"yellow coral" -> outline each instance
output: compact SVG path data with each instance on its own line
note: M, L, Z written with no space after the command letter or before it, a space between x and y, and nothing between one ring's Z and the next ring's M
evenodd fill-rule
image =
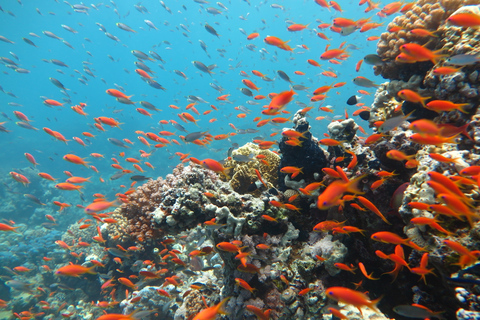
M256 144L248 143L247 144L237 149L232 152L232 158L236 155L250 156L251 161L245 162L236 161L232 159L225 162L224 166L230 169L230 184L235 191L239 193L247 193L250 185L258 180L255 170L256 168L260 173L262 178L269 188L276 186L278 178L278 168L280 161L280 157L276 154L269 150L261 150ZM262 154L266 163L255 157Z

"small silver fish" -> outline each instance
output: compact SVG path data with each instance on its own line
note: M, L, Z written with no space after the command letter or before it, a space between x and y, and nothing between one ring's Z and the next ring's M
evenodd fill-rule
M22 40L23 40L28 44L32 46L37 47L35 44L36 43L34 43L30 40L26 38L22 38Z
M183 139L183 141L188 142L192 142L201 138L206 135L205 134L209 131L206 131L202 132L194 132L186 135Z
M66 25L62 24L61 27L70 32L74 33L78 33L79 32L70 27Z
M131 148L125 144L125 143L118 139L114 138L108 138L107 140L111 143L115 145L116 146L126 148Z
M122 23L116 23L116 26L121 29L125 31L130 32L136 33L136 31L131 28L127 25Z
M43 31L42 33L47 36L51 38L57 39L58 40L62 40L62 38L49 31Z
M387 132L396 128L402 124L404 122L410 117L411 113L407 115L401 115L390 118L384 121L380 127L378 128L378 132L382 133Z
M359 76L355 78L354 77L353 81L356 85L369 88L370 87L378 87L379 85L374 83L374 82L366 78Z
M445 63L450 65L463 66L475 64L475 63L480 62L480 55L459 54L448 58L446 59Z
M212 75L213 71L212 73L211 71L206 65L199 61L192 61L193 65L198 69L203 72Z
M131 53L136 57L143 60L154 60L151 58L145 53L141 51L137 50L131 50Z
M400 315L408 318L425 319L434 317L435 318L442 319L446 319L440 314L443 312L433 312L426 308L423 308L410 305L399 305L395 307L394 306L393 311Z
M24 194L24 197L28 199L29 200L34 203L42 206L46 205L46 204L41 202L37 197L31 194Z

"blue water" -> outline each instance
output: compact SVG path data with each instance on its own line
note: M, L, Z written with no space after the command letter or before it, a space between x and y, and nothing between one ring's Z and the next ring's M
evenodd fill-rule
M278 77L276 70L287 72L294 84L306 85L311 92L318 87L338 82L346 82L345 86L331 90L323 106L332 105L335 114L318 111L319 102L310 103L310 93L300 91L286 109L293 114L299 109L295 100L315 107L309 114L313 135L322 138L330 119L314 120L319 116L344 117L345 109L350 115L359 107L346 105L346 100L362 88L354 85L351 79L360 75L379 83L383 80L374 76L372 67L364 64L360 73L355 71L355 64L366 55L376 52L376 41L365 41L367 37L381 34L388 23L371 13L365 14L355 1L339 1L344 10L343 14L322 8L313 1L277 1L284 9L272 8L272 1L255 2L233 1L224 3L228 8L227 12L213 2L203 5L190 1L165 1L173 14L168 13L157 1L142 1L149 13L140 13L131 1L104 2L86 13L77 13L65 1L2 1L0 16L0 34L16 43L0 42L0 56L10 58L31 73L21 74L0 64L0 84L5 92L12 92L17 98L0 92L0 110L14 121L0 117L9 133L0 133L0 195L3 200L0 218L26 224L31 229L49 221L44 218L45 213L54 216L59 223L55 228L64 231L66 226L85 216L75 205L89 205L95 193L102 193L112 200L117 192L126 191L120 185L130 186L129 174L114 182L109 179L117 170L110 167L114 156L124 168L134 170L118 153L125 152L125 157L140 158L139 150L153 151L138 141L136 131L155 132L162 130L183 134L170 125L160 125L159 120L176 120L190 132L205 131L215 135L234 132L229 123L240 129L257 128L252 119L259 116L266 99L249 106L245 101L253 99L242 94L239 89L243 87L240 71L245 71L260 89L259 95L290 90L290 84ZM287 125L265 125L256 133L232 136L229 140L213 141L205 147L181 142L157 150L147 160L155 166L153 170L142 164L145 173L135 172L150 177L165 176L180 162L175 152L189 153L200 160L207 157L222 160L233 142L242 145L256 137L274 140L269 135ZM328 30L315 30L320 21L329 23L336 16L354 19L373 17L371 21L384 22L384 27L363 33L356 32L345 37ZM77 192L56 190L55 183L39 179L24 156L26 152L33 155L39 164L36 169L50 174L61 182L66 179L65 170L76 176L91 177L91 183L85 183L82 200ZM143 61L155 72L154 77L167 91L152 88L135 73L135 57L130 50L156 51L166 61ZM132 101L148 101L163 110L149 118L134 110L141 105L126 105L118 102L104 91L116 88L115 84L124 88L127 95L133 95ZM318 59L328 43L335 49L343 42L357 47L348 49L350 57L339 65ZM182 122L177 114L185 111L188 95L199 96L207 101L196 106L201 115L189 111L198 121L198 125ZM49 76L60 80L66 88L71 101L62 107L46 107L41 95L61 102L66 96L49 81ZM99 116L113 117L122 123L119 128L105 127L106 133L93 129L93 118ZM66 145L44 132L43 126L59 132L70 140L76 135L88 143L86 148L72 140ZM262 41L268 34L288 41L294 52L288 52L266 44ZM14 111L20 111L29 117L38 131L28 130L15 125ZM61 158L70 153L80 156L98 169L99 175L87 167L67 162ZM33 182L26 188L9 177L10 170L23 173ZM210 86L210 82L222 85L232 104L223 104L216 100L220 94ZM213 75L204 74L192 65L194 59L207 65L216 64ZM135 143L129 150L108 143L107 138L128 139ZM298 32L287 32L288 21L309 25L308 29ZM70 106L85 102L87 117L75 113ZM47 205L40 207L24 198L22 194L33 194ZM51 31L72 45L73 50L60 41L43 35L43 31ZM117 42L105 36L95 23L100 23L121 41ZM69 203L73 206L59 214L53 200ZM241 104L252 110L243 120L236 116L242 112L234 109ZM252 74L251 70L257 70L275 80L269 83ZM249 42L239 28L244 29L246 33L259 32L259 37ZM219 39L205 30L205 23L210 24L220 34ZM116 27L117 22L124 23L137 32L127 32ZM209 6L222 10L223 14L213 15L204 10ZM335 79L319 75L326 70L333 71L339 76ZM59 59L69 67L48 63L42 60ZM367 105L372 104L374 91L370 89L371 95L361 99ZM310 66L306 59L314 59L322 64L321 68ZM316 31L323 31L332 41L320 40ZM199 39L206 43L210 57L200 48ZM88 155L93 152L102 153L106 158L96 159ZM212 105L219 109L207 115L201 114ZM152 21L159 30L149 29L144 19ZM96 139L82 136L84 130L96 134ZM79 32L74 34L61 27L63 23ZM175 75L174 69L184 72L188 79ZM85 74L84 65L89 67L95 77ZM24 37L34 42L37 47L24 43ZM306 72L305 76L294 75L295 70ZM0 262L11 259L3 252ZM16 256L12 263L18 265L23 262ZM247 50L246 45L256 45L255 51ZM367 123L359 119L358 123L368 130ZM83 75L88 81L84 84L77 80ZM168 107L172 104L179 106L179 111ZM29 36L32 31L41 38ZM12 101L23 106L11 106ZM259 53L264 47L268 54ZM300 48L304 43L310 50ZM19 57L17 61L10 52ZM208 122L215 117L217 122Z

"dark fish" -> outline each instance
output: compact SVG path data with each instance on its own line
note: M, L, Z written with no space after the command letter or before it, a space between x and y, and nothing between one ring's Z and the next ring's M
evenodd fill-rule
M151 177L147 177L142 175L135 175L130 177L130 180L135 181L143 181L147 180L152 179Z
M122 258L128 258L132 255L126 253L123 251L119 249L115 248L108 248L107 251L114 256Z
M277 195L279 194L277 189L276 188L272 188L268 190L268 194L269 193L276 196Z
M150 79L146 79L145 81L152 87L156 89L160 89L164 91L166 91L166 89L160 84L154 80Z
M245 95L251 97L253 97L253 94L251 90L247 88L240 88L240 91Z
M126 148L131 148L128 146L123 142L122 141L115 138L108 138L107 140L111 143L115 145L116 146Z
M140 101L139 103L145 108L149 109L150 110L157 111L161 111L161 110L157 108L152 104L146 101Z
M204 131L206 132L194 132L186 135L183 139L183 141L187 142L191 142L201 138L209 131Z
M258 181L254 182L248 186L247 191L249 192L253 192L259 189L263 186L262 182Z
M23 39L26 43L35 47L37 47L30 39L26 38L22 38L22 41Z
M370 111L363 111L359 113L360 118L366 121L368 121L370 118Z
M68 65L67 65L63 62L59 60L55 59L51 59L50 62L56 65L64 67L68 67Z
M62 83L58 80L52 77L50 77L49 80L56 86L61 89L66 90L66 89Z
M284 71L278 70L277 73L280 77L281 78L286 81L290 83L292 82L289 77Z
M23 194L25 195L23 196L32 202L43 206L47 204L41 202L38 198L31 194Z
M192 61L193 64L196 68L205 73L207 73L211 75L212 73L211 71L206 65L199 61Z
M350 105L355 105L359 102L360 98L359 96L354 95L352 96L347 100L347 104Z
M52 289L58 288L64 290L66 290L71 291L76 290L72 288L60 283L53 283L53 284L49 286Z
M376 66L379 66L384 64L384 62L380 56L376 54L368 54L370 55L366 55L364 58L365 63Z
M219 35L215 29L207 23L205 25L205 29L208 30L206 31L213 35L217 37L219 37Z
M176 128L176 129L186 133L187 131L183 126L176 122L171 122L174 128Z

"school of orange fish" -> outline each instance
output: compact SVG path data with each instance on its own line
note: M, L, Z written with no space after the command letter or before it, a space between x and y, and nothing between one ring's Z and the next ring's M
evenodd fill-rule
M262 31L245 34L247 41L258 41L259 36L268 45L282 50L275 55L297 57L299 49L310 56L318 55L319 61L310 58L306 61L309 65L321 68L320 61L334 65L343 63L350 55L347 40L336 48L330 48L329 40L343 32L365 32L381 27L380 19L407 12L414 3L394 2L382 5L369 0L362 0L359 5L367 12L377 13L370 17L354 20L341 17L343 10L336 1L315 0L321 14L330 14L331 19L323 18L316 33L321 41L327 41L325 49L320 55L310 52L306 44L291 48L291 41L268 35ZM435 192L438 204L411 202L409 207L432 212L436 218L418 217L409 222L416 225L426 225L449 237L453 233L440 224L443 216L467 221L472 228L479 219L474 201L465 194L465 189L480 186L480 166L469 166L457 175L445 176L437 172L428 172L428 184ZM232 132L215 135L210 134L208 125L201 125L204 131L183 135L165 130L154 132L136 131L139 141L148 151L134 151L134 143L127 139L111 141L114 145L128 149L112 159L111 167L125 174L144 173L147 167L155 169L147 160L155 149L166 148L172 144L181 146L188 143L208 148L212 141L229 139L237 134L238 129L231 123ZM372 202L366 198L358 187L364 176L349 178L347 174L357 167L357 156L349 150L352 160L346 167L323 168L324 182L314 182L298 190L306 196L323 187L315 205L322 210L349 205L360 211L370 211L389 225L388 220ZM253 120L257 127L289 123L289 108L297 93L294 88L276 93L260 94L259 82L270 79L260 71L241 72L243 88L241 92L257 101L267 101ZM375 252L379 258L392 261L395 268L390 272L394 280L404 268L420 277L425 282L435 272L428 268L428 251L409 240L387 230L371 234L371 240L395 245L394 253ZM459 136L466 133L468 125L457 127L422 119L410 123L409 129L415 132L409 139L414 144L441 146L445 143L455 143ZM101 194L94 194L94 200L87 206L77 205L90 217L82 221L80 228L98 228L98 235L90 239L99 243L105 242L98 226L103 223L117 223L106 211L128 201L128 197L134 190L134 181L125 192L118 193L115 200L108 200ZM60 276L78 277L88 274L97 274L97 269L104 265L96 260L91 268L80 265L81 258L75 260L75 246L89 246L88 239L79 239L77 243L70 245L60 240L55 243L70 252L72 262L55 270L46 265L42 267ZM359 308L368 307L379 312L376 306L381 299L371 300L365 292L344 287L329 287L324 292L329 298ZM201 101L193 101L183 108L170 103L169 108L177 110L180 121L195 124L208 115L225 111L230 94L222 94L216 98L220 106L210 105L211 109L199 113L197 108ZM457 110L467 114L466 104L457 104L444 100L431 100L405 88L398 93L398 99L412 102L439 113ZM398 61L411 63L427 61L437 64L446 58L441 52L434 52L414 42L402 46ZM37 173L41 178L55 182L55 188L65 191L81 191L91 178L75 176L66 171L68 178L63 182L46 172ZM475 263L480 256L480 250L470 250L454 240L445 239L442 243L459 256L456 263L462 268ZM86 138L95 138L105 131L123 127L118 118L107 116L94 117L90 130L81 133ZM209 158L200 160L194 157L196 148L187 153L175 152L182 162L188 161L228 177L228 169L219 161ZM249 252L244 252L240 241L218 243L216 249L232 253L246 272L255 272L255 266L248 263ZM359 233L365 235L366 231L342 222L326 220L314 226L312 231L339 234ZM155 79L155 73L142 62L157 60L138 50L132 50L138 60L136 72L150 86L164 89ZM160 279L167 270L161 269L154 272L141 271L137 276L107 281L101 288L124 286L134 290L138 287L132 281L140 277ZM43 103L50 107L65 108L68 104L72 110L88 121L92 120L88 115L91 103L64 103L45 97ZM308 90L311 103L327 100L330 91L344 86L347 82L339 82ZM480 15L461 13L449 18L448 23L462 27L480 27ZM212 319L223 313L229 297L214 306L207 307L192 318L201 320ZM294 130L276 131L270 136L280 133L286 144L301 148L305 135ZM414 168L419 164L414 155L407 155L397 150L389 150L387 158L404 162L406 168ZM120 104L137 105L131 95L118 88L109 88L105 92ZM96 168L83 157L68 152L61 157L66 161L96 171L101 182L105 182ZM48 302L39 300L38 307L44 310L34 313L27 310L14 315L20 319L30 319L40 317L50 309ZM405 259L403 245L423 253L419 266L410 266ZM27 130L37 130L26 112L15 110L16 125ZM98 320L123 319L137 319L155 312L122 315L106 311ZM112 5L95 6L71 5L72 9L80 14L93 10L117 10L112 0ZM143 101L142 108L135 108L140 115L158 119L159 109ZM294 23L296 17L287 17L291 20L286 27L289 32L307 32L312 21L302 24ZM170 242L166 238L164 251L175 264L186 266L188 262L179 259L175 250L167 249ZM389 135L383 132L360 138L365 146L372 145ZM246 309L260 319L269 319L272 310L262 310L249 304ZM396 174L380 170L376 175L380 178L371 185L372 191ZM300 211L290 198L288 202L270 201L271 205L285 210ZM27 188L31 179L20 172L10 171L10 177ZM67 144L70 140L59 132L44 126L43 131L53 138ZM100 159L105 157L79 137L73 137L74 141L91 150L90 157ZM278 169L293 179L302 172L302 168L289 166ZM19 232L11 219L0 224L0 230L4 232ZM434 72L440 76L457 72L460 68L438 66ZM213 68L195 60L193 65L200 71L212 77ZM218 9L210 7L206 9L210 14L227 14L228 8L217 1ZM367 272L368 267L358 261L358 268L365 278L374 281L380 279ZM436 153L430 153L431 159L446 163L455 163L457 159L448 158ZM318 141L323 146L342 146L342 142L327 137ZM276 141L254 140L262 150L276 147ZM236 285L253 293L254 289L244 279L236 278ZM438 314L420 305L413 305L412 313L423 311L433 317ZM336 262L335 267L355 274L357 267ZM189 253L190 257L210 254L214 249L203 248ZM353 82L364 87L369 87L370 80L358 75ZM114 307L118 302L111 300L96 303L99 308ZM177 129L182 127L176 120L159 120L160 125L174 125ZM26 159L35 167L42 168L31 153L25 153ZM341 310L332 307L327 310L337 317L347 319ZM117 22L118 27L126 32L137 33L136 29ZM320 73L325 77L337 78L335 71L331 68ZM73 205L54 200L60 211ZM211 25L205 23L205 29L214 36L220 37ZM164 278L166 283L177 285L178 276ZM238 119L246 118L249 112L238 108ZM9 122L0 122L0 130L8 133ZM32 271L19 265L12 271L19 273ZM320 105L318 110L332 114L334 109ZM13 45L16 40L1 36L3 42ZM29 73L25 68L12 66L17 73ZM310 292L312 288L306 288L298 293L301 297ZM264 214L263 218L274 223L278 221L273 217ZM358 103L359 108L353 115L369 109ZM416 29L416 33L429 35L430 30ZM179 77L188 78L183 71L174 70ZM306 106L301 113L312 112L313 106ZM145 20L149 28L158 29L151 21ZM258 244L257 249L268 250L270 246ZM35 46L31 39L22 38L28 45ZM284 13L285 7L272 4L272 9L277 7ZM55 224L55 217L48 214L46 218ZM168 292L159 289L159 295L170 296ZM294 71L297 76L305 76L305 71ZM167 13L170 9L164 2L160 1ZM378 36L369 36L366 40L375 41ZM1 300L1 307L8 307L8 302ZM360 72L361 60L356 65L356 72ZM250 72L259 79L250 81ZM115 41L115 36L105 31L107 36ZM379 129L386 122L374 123ZM122 250L126 252L137 250L132 247ZM68 318L74 314L62 313L63 317ZM210 118L207 123L214 123L217 118ZM54 39L56 34L43 32ZM195 1L203 6L208 2ZM206 226L216 221L206 221ZM326 259L316 256L320 262ZM259 156L257 161L266 161ZM126 168L131 163L134 169ZM57 87L64 87L59 81ZM50 257L44 257L45 264ZM8 135L1 138L11 139Z

